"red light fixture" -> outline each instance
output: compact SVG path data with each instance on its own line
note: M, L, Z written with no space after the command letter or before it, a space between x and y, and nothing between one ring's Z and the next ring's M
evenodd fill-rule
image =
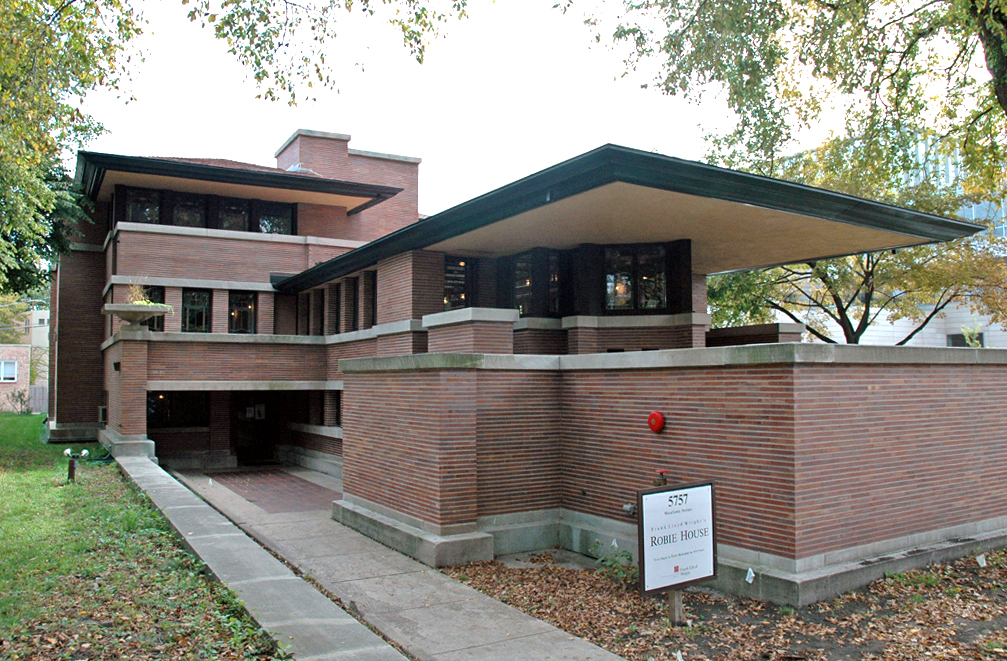
M662 431L665 425L665 419L662 413L657 411L655 411L650 413L648 420L648 425L652 431L656 433Z

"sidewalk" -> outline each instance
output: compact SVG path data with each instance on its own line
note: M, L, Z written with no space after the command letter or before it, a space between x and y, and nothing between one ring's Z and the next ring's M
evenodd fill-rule
M209 475L187 471L178 478L255 539L324 587L375 629L421 661L494 660L508 659L617 661L621 658L493 599L331 520L331 509L303 509L319 502L319 488L331 493L330 501L339 497L342 486L338 479L304 469L286 468L281 470Z
M219 580L225 583L238 595L253 618L300 661L402 661L404 657L386 642L337 606L328 598L294 573L170 475L145 457L123 457L116 459L123 473L148 495L189 547Z

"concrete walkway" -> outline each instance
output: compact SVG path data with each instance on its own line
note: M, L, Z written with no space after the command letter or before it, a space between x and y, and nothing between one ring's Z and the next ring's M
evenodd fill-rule
M123 457L117 460L124 474L151 498L192 551L203 561L214 575L236 592L253 618L299 661L403 661L404 657L386 642L340 608L324 595L301 578L175 479L147 458Z
M278 480L274 471L267 471L260 480L274 484L271 492L259 489L254 473L243 474L244 483L234 484L233 477L186 472L180 479L258 541L317 582L360 615L363 620L418 659L439 661L532 659L543 661L557 660L616 661L622 658L514 609L331 520L331 510L298 510L296 499L283 494L297 488L289 479ZM283 472L329 490L337 497L342 487L338 479L303 469L287 468ZM254 500L250 502L224 485L225 481Z

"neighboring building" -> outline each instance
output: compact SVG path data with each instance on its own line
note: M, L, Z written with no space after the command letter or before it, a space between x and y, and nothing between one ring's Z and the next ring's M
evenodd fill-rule
M334 508L336 518L435 566L560 545L585 552L596 539L632 544L636 528L623 507L664 468L677 480L717 480L721 585L740 593L803 604L887 571L936 557L935 541L971 537L944 555L975 550L977 537L1007 534L1006 423L987 403L1007 396L1007 370L998 354L799 345L801 326L789 324L709 331L705 274L950 239L976 232L977 226L783 182L608 144L421 221L416 210L418 159L348 149L349 136L300 130L277 151L277 169L218 160L143 158L81 152L76 173L97 208L83 240L59 264L53 289L52 438L99 438L113 453L155 456L169 467L221 468L282 458L343 476L343 498ZM101 313L104 304L124 302L135 285L175 311L139 330ZM664 411L669 424L658 436L645 423L652 410ZM746 568L756 567L758 581L745 583Z
M48 349L49 343L49 321L50 313L48 309L31 309L28 312L24 321L24 329L20 343L27 344L45 349Z
M0 411L15 411L20 412L24 407L20 402L27 402L29 398L31 345L19 344L0 344Z

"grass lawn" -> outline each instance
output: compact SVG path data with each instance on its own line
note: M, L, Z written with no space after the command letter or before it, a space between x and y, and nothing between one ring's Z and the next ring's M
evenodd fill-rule
M67 459L61 453L67 446L42 444L43 416L0 415L0 659L282 659L269 636L259 630L230 591L201 573L199 562L180 546L161 514L110 463L78 463L76 483L66 483ZM74 452L86 447L93 456L106 454L99 445L73 445Z

